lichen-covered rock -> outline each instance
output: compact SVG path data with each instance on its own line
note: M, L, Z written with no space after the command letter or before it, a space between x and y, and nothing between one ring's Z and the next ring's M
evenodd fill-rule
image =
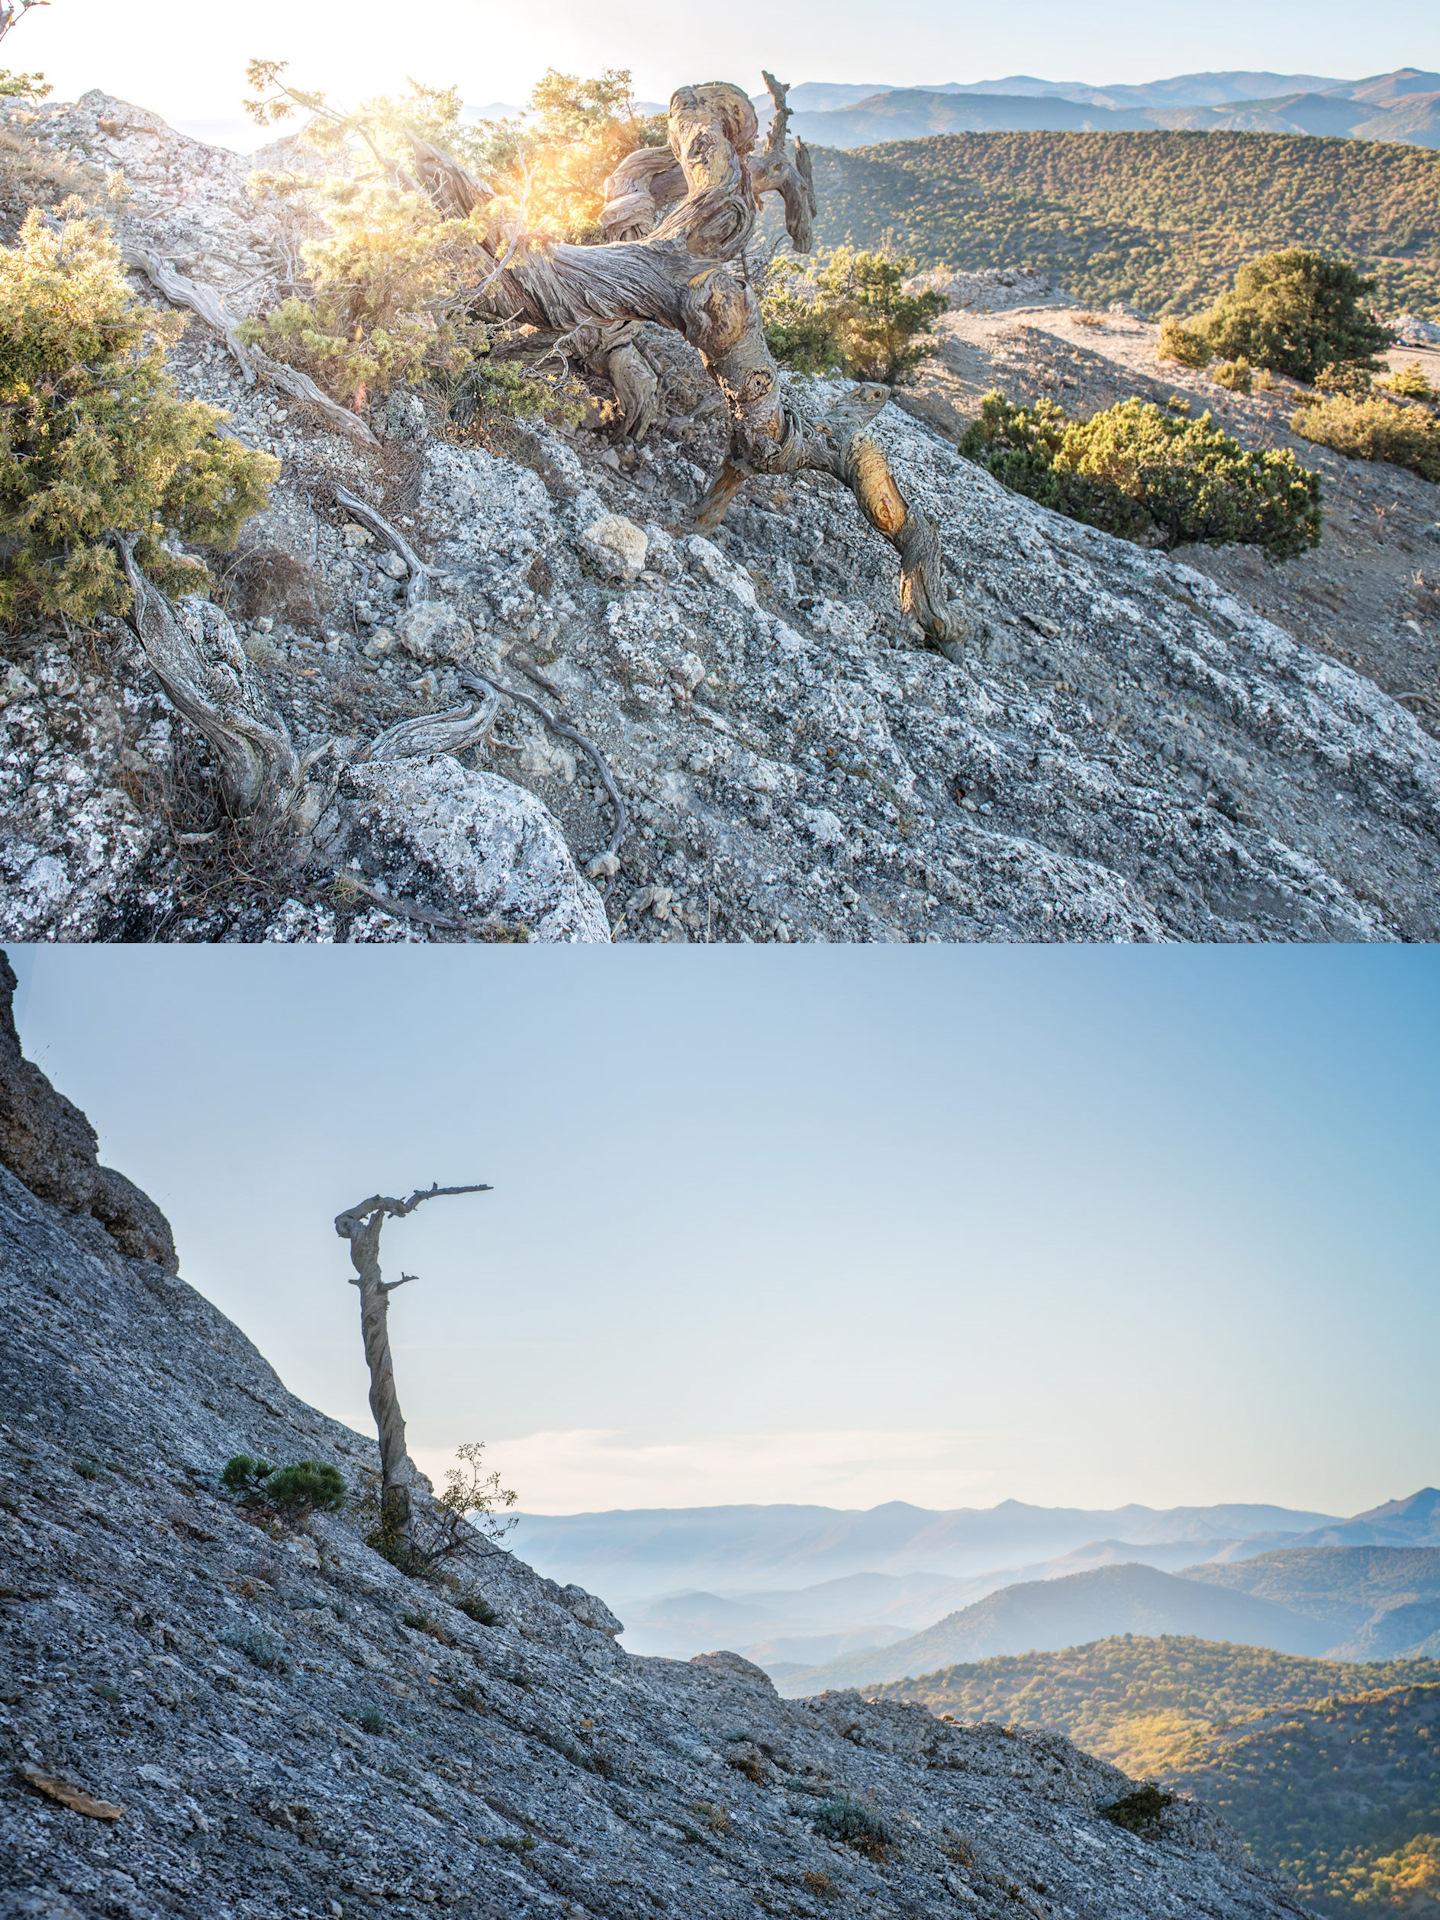
M638 447L512 421L490 449L428 432L413 394L385 406L386 461L406 463L406 509L397 509L432 576L426 606L407 609L404 568L325 511L321 473L379 502L385 490L374 457L237 379L223 352L193 324L172 357L184 392L231 408L237 430L286 461L270 508L249 531L259 550L306 570L304 605L264 611L242 637L298 744L340 738L354 752L401 719L461 702L467 664L537 696L601 749L624 795L632 824L606 892L616 937L628 940L1416 940L1440 937L1440 748L1413 716L1369 681L1223 591L1206 574L1063 519L1013 494L894 404L874 424L898 484L935 525L973 638L958 663L926 650L897 602L895 554L832 481L810 474L747 482L718 533L696 538L689 525L724 452L714 389L687 343L647 327L642 344L663 369L671 416ZM186 893L183 872L154 877L165 821L134 781L116 782L102 676L76 708L71 763L19 683L6 764L3 929L45 937L101 937L125 930L138 896ZM284 264L268 250L278 202L246 198L243 161L205 149L102 95L0 110L10 126L100 164L122 164L135 192L116 213L122 235L223 286L236 311L277 296ZM530 790L583 867L607 847L614 815L583 754L509 702L451 783L484 773ZM274 900L328 890L334 872L315 868L230 916L156 917L167 938L255 938L278 926ZM400 892L417 844L387 818L371 874L383 891ZM986 305L1036 297L1026 277L1002 272L956 279L953 294ZM432 814L422 836L436 886L470 885L464 843L441 858ZM333 916L289 914L294 937L352 939L356 914L341 902ZM792 382L797 407L822 412L839 389ZM560 922L594 926L596 896Z
M370 762L346 768L341 783L342 804L354 810L333 841L331 850L367 877L383 877L387 893L419 898L426 906L462 921L545 941L609 943L610 933L603 905L593 887L581 876L550 814L529 791L486 771L468 769L446 754Z

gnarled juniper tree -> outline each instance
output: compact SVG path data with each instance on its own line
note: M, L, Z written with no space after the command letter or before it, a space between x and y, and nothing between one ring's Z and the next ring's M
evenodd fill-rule
M414 1191L406 1201L375 1195L340 1213L334 1221L337 1234L348 1241L356 1273L350 1282L360 1289L362 1334L370 1380L370 1404L377 1428L381 1460L380 1530L397 1557L408 1560L413 1553L413 1523L410 1494L411 1472L406 1451L405 1426L396 1391L388 1330L389 1298L395 1289L419 1277L403 1273L398 1280L384 1282L379 1261L380 1236L386 1219L407 1217L423 1202L434 1197L492 1190L487 1184L478 1184Z

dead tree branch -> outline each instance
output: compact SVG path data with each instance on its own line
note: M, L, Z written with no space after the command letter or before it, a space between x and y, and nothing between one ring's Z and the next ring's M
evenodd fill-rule
M120 251L124 266L143 272L169 303L190 309L222 336L250 386L258 379L315 410L332 427L365 445L378 446L380 441L363 419L325 395L308 375L274 360L257 347L247 347L239 340L235 321L217 294L194 283L165 265L153 251L127 246Z
M396 1281L384 1282L379 1262L380 1235L387 1218L404 1218L430 1198L492 1190L486 1183L416 1190L406 1201L375 1194L335 1217L336 1235L348 1241L355 1275L350 1282L360 1290L362 1334L371 1383L369 1398L378 1433L382 1475L380 1529L398 1559L408 1559L412 1550L411 1470L406 1448L405 1425L396 1393L388 1329L389 1296L396 1288L418 1277L404 1274Z
M641 434L657 412L658 399L626 355L644 364L632 342L647 320L678 331L696 348L723 395L731 425L728 460L701 508L701 525L715 526L746 477L812 470L830 473L851 489L868 521L897 549L901 564L901 599L935 647L952 652L969 628L947 597L940 546L927 520L906 502L867 427L887 396L886 390L861 388L819 423L809 422L789 399L763 334L759 303L745 276L744 255L764 193L779 194L793 247L809 250L816 206L809 156L801 142L788 158L786 86L766 75L776 112L764 150L755 152L759 121L742 90L725 82L680 88L670 102L668 149L643 149L622 161L609 178L602 222L608 244L590 247L558 244L545 235L505 236L496 221L482 251L492 268L472 297L471 312L507 322L521 322L574 339L578 351L611 375L632 431Z
M610 840L603 854L590 863L590 878L597 878L602 872L612 873L618 869L618 852L628 832L628 817L622 796L604 757L594 743L551 713L530 696L477 673L461 672L459 678L474 691L502 695L535 713L552 732L578 746L589 756L612 803L613 825Z
M131 620L151 667L174 707L211 742L218 756L221 795L231 816L249 816L265 826L292 821L306 794L306 775L332 743L328 740L302 755L296 750L283 719L270 704L224 611L211 603L194 600L177 607L142 574L134 559L134 539L112 536L132 594Z
M407 610L419 605L429 598L430 571L395 527L372 507L342 486L337 485L334 492L337 505L389 545L405 563L409 571L406 595Z

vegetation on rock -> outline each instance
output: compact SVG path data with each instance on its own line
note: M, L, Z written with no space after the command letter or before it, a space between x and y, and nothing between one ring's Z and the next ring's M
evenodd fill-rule
M1288 450L1247 450L1211 424L1208 413L1194 421L1133 398L1082 421L1071 419L1056 403L1042 399L1030 408L1016 407L997 392L991 392L961 442L961 451L985 466L1002 484L1070 517L1121 536L1169 547L1188 542L1255 544L1276 560L1293 557L1320 542L1320 483Z
M0 249L0 619L39 613L85 619L101 611L124 612L132 599L111 536L131 537L139 569L168 593L203 591L211 578L201 561L179 552L180 539L230 547L246 519L263 507L279 462L224 435L225 414L201 401L181 401L166 368L166 347L182 331L184 320L139 304L124 280L115 243L103 223L69 202L57 224L32 208L15 248Z
M821 246L872 246L892 228L926 267L970 271L991 266L1047 274L1092 306L1124 298L1153 313L1190 314L1225 292L1239 259L1296 246L1344 256L1373 278L1383 310L1440 316L1440 151L1404 145L1258 133L1181 131L1102 133L1036 131L947 135L814 156L821 208L815 232Z
M771 262L762 290L761 305L766 341L777 360L804 374L839 373L853 378L893 385L901 381L936 349L922 337L932 332L935 318L946 309L946 298L938 292L906 293L903 282L915 270L915 260L843 247L803 268L791 257Z

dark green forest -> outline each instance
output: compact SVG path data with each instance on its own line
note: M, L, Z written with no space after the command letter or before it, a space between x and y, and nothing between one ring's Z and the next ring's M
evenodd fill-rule
M1385 315L1406 310L1440 319L1440 150L1299 135L1166 131L1122 133L1032 132L962 133L853 150L818 149L813 156L818 194L817 245L874 247L886 239L925 267L1021 269L1048 273L1075 296L1099 307L1122 298L1153 314L1196 312L1228 288L1241 261L1268 251L1300 246L1330 250L1353 260L1377 280L1376 302Z

